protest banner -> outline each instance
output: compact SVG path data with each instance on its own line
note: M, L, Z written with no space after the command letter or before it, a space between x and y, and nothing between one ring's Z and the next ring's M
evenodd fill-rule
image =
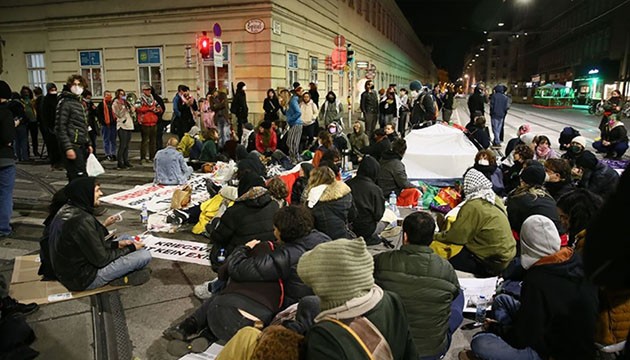
M158 237L151 235L141 236L141 241L145 244L145 248L149 251L154 258L191 263L208 266L210 265L209 258L209 251L211 246L206 244L192 241L178 240Z

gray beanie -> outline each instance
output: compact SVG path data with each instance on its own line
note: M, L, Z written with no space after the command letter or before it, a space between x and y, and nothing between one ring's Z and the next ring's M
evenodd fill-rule
M532 215L523 222L520 233L521 255L521 264L524 269L528 269L542 258L554 254L560 250L561 244L561 240L555 225L549 218L541 215Z

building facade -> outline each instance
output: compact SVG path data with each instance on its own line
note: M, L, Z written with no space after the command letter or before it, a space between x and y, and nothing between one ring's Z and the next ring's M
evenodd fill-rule
M200 97L212 86L231 94L233 85L242 80L246 85L252 122L262 117L262 102L268 88L286 88L296 81L305 86L310 82L316 82L322 99L327 91L334 91L340 99L352 98L355 109L366 77L373 78L378 89L392 83L405 87L414 79L433 82L437 80L437 70L431 60L431 54L420 41L393 0L271 0L254 2L246 0L189 0L177 2L162 0L140 0L124 2L73 0L57 1L25 0L2 8L0 12L0 77L16 89L23 85L45 87L46 82L55 82L60 87L70 74L81 73L86 77L95 98L101 97L104 90L112 91L120 88L138 93L143 84L150 84L168 101L173 98L179 84L186 84ZM343 69L327 70L326 58L336 49L335 38L341 34L355 52L355 61ZM214 46L214 24L219 24L222 56L201 59L196 43L204 30Z

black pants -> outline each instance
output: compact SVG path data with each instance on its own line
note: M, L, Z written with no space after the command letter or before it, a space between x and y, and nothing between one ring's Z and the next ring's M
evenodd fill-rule
M38 137L39 127L37 122L29 122L28 124L28 128L31 138L31 143L34 157L35 156L39 156L39 151L38 147L39 147Z
M94 130L92 130L88 132L88 134L90 138L91 145L93 149L93 153L94 153L96 157L96 146L97 132Z
M237 122L237 131L238 141L240 142L242 138L243 132L243 126L248 122L246 117L243 119L238 119Z
M42 132L46 146L50 163L52 166L56 166L61 165L62 161L62 157L60 151L57 139L55 133L49 129L42 127Z
M157 124L156 145L156 151L160 150L164 147L163 140L163 135L165 130L169 123L169 121L167 121L160 119Z
M479 258L471 252L464 246L460 252L453 257L449 259L449 261L455 270L471 273L478 277L491 277L497 275L482 262L480 258Z
M118 167L128 166L130 165L129 158L128 153L129 155L129 145L131 140L132 132L131 130L118 129L119 145L117 155Z
M82 177L87 177L88 175L86 169L86 163L89 153L86 145L83 146L75 145L72 150L74 150L76 155L75 159L73 160L68 159L64 151L63 155L64 159L64 165L66 170L66 174L69 182L77 178Z

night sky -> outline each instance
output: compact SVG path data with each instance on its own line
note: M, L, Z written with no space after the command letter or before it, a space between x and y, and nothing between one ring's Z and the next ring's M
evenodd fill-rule
M449 76L453 81L461 75L464 60L464 56L471 46L482 42L486 36L482 32L489 28L495 27L499 20L507 22L504 15L507 11L507 6L503 0L396 0L396 2L419 37L425 45L433 46L433 60L437 67L445 69L449 72Z

